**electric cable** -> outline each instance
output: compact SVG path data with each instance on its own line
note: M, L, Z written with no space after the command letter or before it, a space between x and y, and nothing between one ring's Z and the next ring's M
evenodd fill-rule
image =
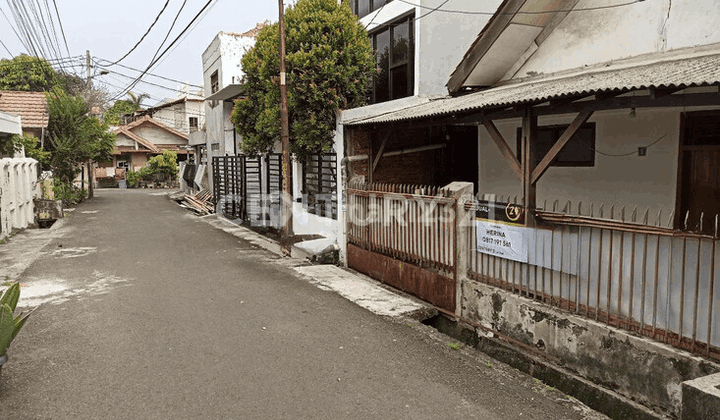
M165 55L190 28L193 24L200 16L215 0L209 0L185 28L173 41L155 60L153 60L137 79L126 88L121 94L122 95L126 92L132 89L145 74ZM117 99L117 96L114 98L112 99Z
M108 65L112 66L116 64L123 60L138 47L150 32L159 19L166 9L170 2L170 0L166 0L166 1L163 7L156 17L154 21L140 39L126 54L116 61Z
M163 76L158 75L153 73L147 72L147 75L174 82L183 84L187 84L189 86L199 88L204 88L203 86L191 84L175 79L170 78ZM101 67L105 67L106 66L100 62L108 62L110 61L105 59L99 58L97 60L94 57L93 60L97 65ZM143 71L126 65L121 64L117 64L117 66L121 67L141 73Z
M591 150L604 156L611 157L624 157L634 155L638 152L636 151L635 151L623 154L615 154L605 153L593 148L591 148ZM653 142L643 147L647 148L646 149L656 144L667 136L667 133L663 134L663 135Z
M183 0L183 2L170 27L165 36L165 37L157 49L151 60L151 61L155 60L156 57L160 50L163 46L167 40L173 29L177 21L187 2L187 0Z
M539 15L555 13L565 13L587 11L592 11L609 9L627 6L647 1L650 0L632 0L634 1L611 5L590 7L579 9L559 9L536 12L527 12L520 11L513 13L490 12L482 11L451 10L449 9L437 9L438 12L474 15L486 15L490 16L497 15ZM435 9L432 7L410 2L406 0L397 0L408 5L424 9Z

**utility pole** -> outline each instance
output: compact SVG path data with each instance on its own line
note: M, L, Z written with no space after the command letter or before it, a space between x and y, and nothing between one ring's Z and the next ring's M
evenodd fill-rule
M94 190L93 185L94 177L91 160L89 158L86 165L88 176L88 197L89 199L93 198L94 194ZM91 87L91 59L90 50L86 50L86 86L89 90Z
M287 96L285 54L284 6L283 0L279 0L279 25L280 47L280 89L281 101L280 116L282 151L282 184L283 190L281 218L283 224L281 232L281 245L284 254L289 256L291 252L290 239L292 235L292 203L290 162L289 141L289 124L288 119Z

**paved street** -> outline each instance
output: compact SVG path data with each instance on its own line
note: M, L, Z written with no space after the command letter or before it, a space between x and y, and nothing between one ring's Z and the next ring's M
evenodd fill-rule
M29 307L41 303L9 350L10 359L0 376L0 419L428 419L432 418L483 419L600 419L604 418L558 392L471 349L454 350L447 345L453 341L419 322L377 315L335 293L316 286L295 269L305 262L283 258L226 232L179 207L160 190L98 190L94 199L78 206L56 229L23 233L0 247L0 280L19 280L25 287L20 303ZM8 250L25 242L43 245L37 260L28 265L18 261Z

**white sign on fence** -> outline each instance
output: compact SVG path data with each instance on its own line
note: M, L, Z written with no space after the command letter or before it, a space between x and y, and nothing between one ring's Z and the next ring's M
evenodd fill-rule
M480 219L476 219L477 237L477 248L478 252L492 255L520 262L528 262L528 243L532 229L520 226L501 223L494 221Z

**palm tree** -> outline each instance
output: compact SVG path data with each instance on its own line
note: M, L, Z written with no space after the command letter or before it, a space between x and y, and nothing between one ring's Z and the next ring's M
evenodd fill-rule
M137 109L142 110L142 106L141 102L145 99L149 98L151 96L150 95L146 93L142 93L138 95L133 94L132 92L128 92L129 100Z

